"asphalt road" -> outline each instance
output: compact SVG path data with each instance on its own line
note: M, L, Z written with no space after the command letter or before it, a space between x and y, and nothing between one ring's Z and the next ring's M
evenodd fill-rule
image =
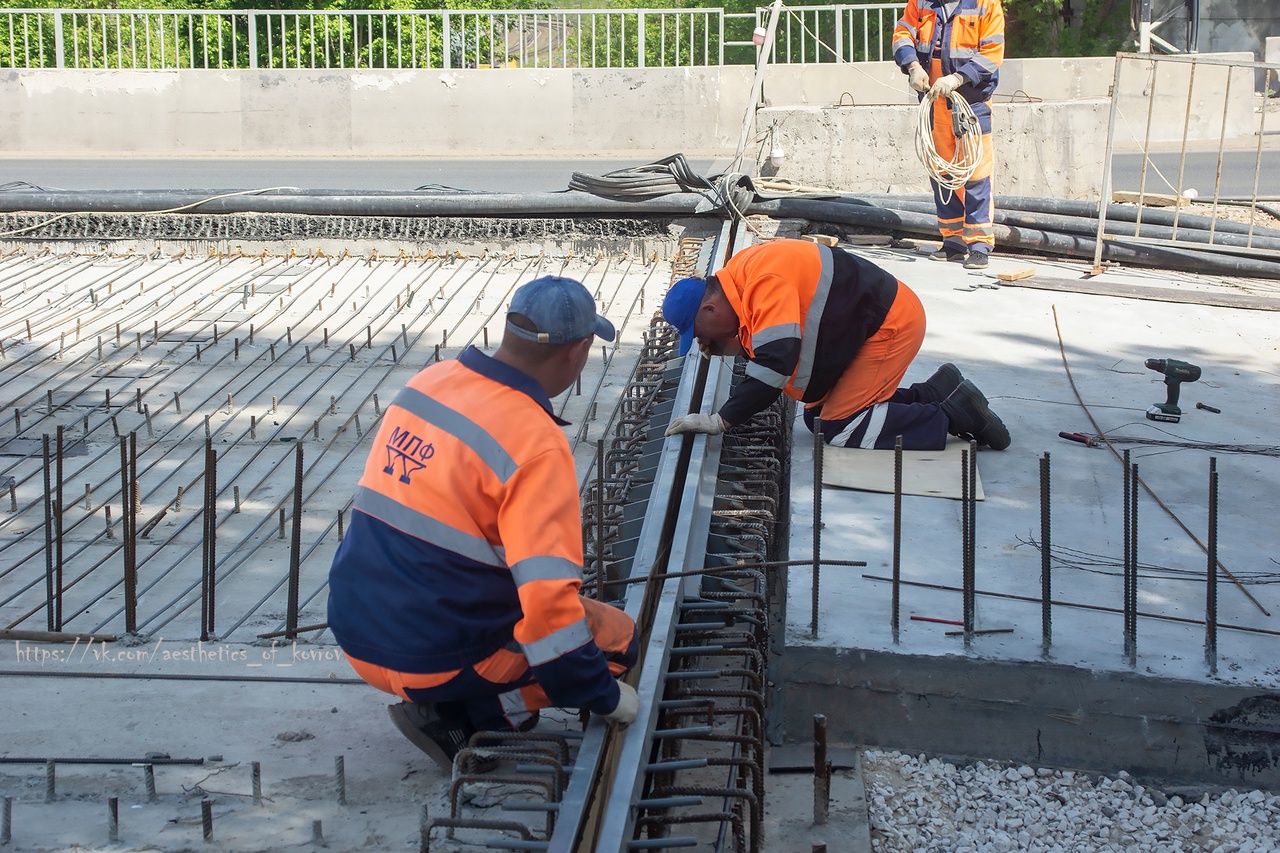
M648 161L585 157L555 159L449 159L427 158L372 159L357 158L79 159L0 158L0 185L18 181L44 188L83 190L212 189L216 190L273 187L383 191L411 191L425 186L489 192L552 192L565 190L574 170L594 175L642 166ZM1222 173L1217 175L1217 151L1189 152L1181 169L1177 152L1152 154L1144 184L1147 192L1168 193L1178 186L1196 189L1202 199L1211 197L1216 183L1220 197L1251 197L1257 173L1259 197L1280 197L1280 149L1274 146L1261 150L1232 150L1224 153ZM1113 163L1113 189L1135 191L1144 186L1140 154L1116 154ZM726 170L729 158L689 160L696 173L713 176Z
M0 185L19 180L42 188L75 190L240 189L276 187L378 191L411 191L425 186L489 192L552 192L565 190L574 170L597 176L614 170L635 168L651 161L607 159L584 157L560 159L446 159L426 158L376 159L357 158L219 159L56 159L0 158ZM690 166L700 174L714 174L727 168L727 160L689 159Z

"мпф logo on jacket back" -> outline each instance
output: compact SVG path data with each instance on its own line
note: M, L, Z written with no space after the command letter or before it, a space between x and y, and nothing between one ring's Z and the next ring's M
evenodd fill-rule
M406 430L395 427L385 448L387 452L387 463L383 470L386 475L393 475L399 467L399 481L409 485L412 474L425 467L425 462L435 454L433 444L423 442L421 438Z

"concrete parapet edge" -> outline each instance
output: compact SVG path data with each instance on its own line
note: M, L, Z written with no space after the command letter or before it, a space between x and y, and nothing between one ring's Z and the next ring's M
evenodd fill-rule
M1231 786L1280 790L1280 693L1236 685L1187 682L1132 673L1098 672L1045 662L1014 663L949 656L898 655L874 650L790 647L785 651L785 684L780 713L788 740L802 739L811 727L811 713L826 713L830 741L867 745L958 760L992 760L1111 774L1121 769L1150 784Z

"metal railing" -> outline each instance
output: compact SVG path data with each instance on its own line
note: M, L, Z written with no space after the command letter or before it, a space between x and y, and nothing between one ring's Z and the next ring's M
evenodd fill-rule
M1098 205L1093 268L1100 272L1104 250L1133 247L1154 252L1173 248L1247 260L1280 260L1280 239L1274 238L1274 229L1259 224L1273 222L1276 199L1261 192L1262 179L1274 162L1274 151L1264 146L1265 136L1276 131L1268 127L1268 104L1263 100L1250 148L1228 147L1228 139L1238 137L1240 121L1254 122L1252 110L1242 119L1232 90L1271 92L1280 86L1280 64L1247 62L1209 56L1120 53L1116 59L1101 196L1105 203ZM1122 199L1137 204L1119 205L1114 194L1112 163L1119 137L1122 143L1136 144L1143 158L1137 187L1120 188L1130 194ZM1229 207L1246 212L1241 223L1221 217ZM1216 149L1191 143L1216 138ZM1193 201L1201 206L1198 213L1183 212ZM1200 183L1212 176L1211 188Z
M768 7L751 14L733 14L717 8L593 10L582 9L354 11L9 9L0 13L0 68L171 70L210 69L287 69L614 68L683 67L754 64L758 48L751 41L752 28L767 21ZM785 8L774 50L775 63L804 63L886 60L900 3L862 6L820 6Z

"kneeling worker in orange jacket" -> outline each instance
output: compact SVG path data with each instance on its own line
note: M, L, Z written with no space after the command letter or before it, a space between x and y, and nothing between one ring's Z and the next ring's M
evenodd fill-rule
M615 331L582 284L569 278L543 277L521 286L512 297L502 343L492 358L471 346L455 361L432 364L411 379L384 415L357 490L349 529L335 556L330 575L329 624L354 669L366 682L405 701L388 708L399 730L445 769L477 730L528 730L536 724L539 709L553 705L586 708L619 725L631 723L638 709L635 689L616 679L635 663L638 649L634 622L620 609L580 596L583 560L579 496L573 454L549 399L573 385L584 367L596 336L613 341Z
M1009 447L1010 435L981 392L951 364L944 364L927 380L901 389L899 385L924 340L925 312L915 293L883 269L851 253L805 241L783 239L754 245L734 255L723 268L705 280L690 277L676 282L664 297L663 316L681 335L680 354L686 353L695 337L705 355L746 356L746 372L718 413L685 415L672 420L666 434L689 432L717 434L748 419L785 393L805 405L805 420L811 430L819 416L824 440L829 445L891 450L900 434L905 450L941 450L948 433L972 439L999 451Z

